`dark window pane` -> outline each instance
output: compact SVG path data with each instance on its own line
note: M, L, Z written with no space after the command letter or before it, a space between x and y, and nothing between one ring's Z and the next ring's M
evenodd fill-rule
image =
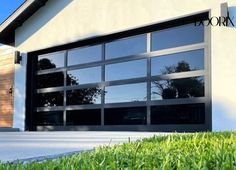
M146 76L147 72L146 65L146 59L142 59L144 60L139 60L127 62L115 64L111 64L106 66L106 81L119 80L124 79L135 78L142 77Z
M36 112L34 115L35 120L34 121L36 125L46 126L47 125L58 126L62 126L63 124L63 112L61 111L52 111L50 112Z
M97 46L93 46L82 48L70 50L68 52L68 66L72 65L81 64L97 61L99 61L101 60L102 52L102 45L95 45Z
M83 69L68 71L67 74L67 85L69 86L83 84L92 83L96 83L101 81L101 67L90 67L92 68L87 68Z
M171 105L159 106L155 106L151 107L151 124L203 124L205 121L205 108L204 104L184 104L180 105Z
M105 109L104 112L105 121L105 125L145 125L146 123L146 107L132 107L130 108L113 108Z
M203 70L204 68L204 51L202 48L201 50L197 50L179 53L161 56L159 57L155 57L151 59L152 75L159 75L175 73L181 72L185 72L197 70Z
M67 111L66 115L66 119L67 121L66 125L100 125L101 123L101 110L99 109L92 109L90 110L79 110Z
M146 101L146 87L147 89L146 83L139 83L137 84L131 84L115 86L106 87L105 94L105 103L112 103L127 102L131 102Z
M94 88L89 88L74 90L67 91L67 105L74 105L91 104L101 104L101 89L97 87L92 87Z
M64 73L62 72L55 72L57 73L53 73L40 75L37 76L37 88L43 88L52 87L56 87L63 86L64 84Z
M37 67L38 65L38 70L52 69L55 68L64 67L64 54L65 56L64 52L58 52L60 53L45 54L47 55L38 56L38 62Z
M204 78L202 77L193 77L189 78L175 79L170 80L166 80L156 81L152 82L151 95L152 93L152 100L172 99L183 98L199 97L203 97L204 95Z
M147 52L146 51L146 35L139 35L141 36L137 36L124 39L119 40L112 42L106 44L106 51L105 49L106 59L108 59L115 58L125 56L138 54Z
M175 47L192 44L196 43L200 43L204 41L204 27L202 26L194 26L194 24L188 24L190 25L179 26L181 27L176 27L164 30L162 30L155 32L151 34L151 47L152 51Z
M63 97L64 92L52 92L50 93L38 93L37 96L37 107L44 107L59 106L63 106Z

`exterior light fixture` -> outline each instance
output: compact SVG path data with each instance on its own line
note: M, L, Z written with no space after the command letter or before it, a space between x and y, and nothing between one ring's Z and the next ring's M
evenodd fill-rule
M21 56L19 51L16 51L15 54L15 58L14 63L16 64L20 64L22 60L22 56Z

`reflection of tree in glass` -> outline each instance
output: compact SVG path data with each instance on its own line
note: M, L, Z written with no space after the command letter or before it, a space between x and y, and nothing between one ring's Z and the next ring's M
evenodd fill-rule
M101 89L97 88L98 87L94 87L92 88L88 88L77 90L68 91L67 94L67 103L68 105L85 104L95 104L98 99L98 98L101 94Z
M38 70L43 70L47 69L56 68L56 65L53 63L50 62L52 61L46 58L42 58L44 59L40 59L37 64L38 68Z
M96 99L101 93L101 89L100 89L96 87L91 87L93 88L89 88L77 90L73 90L69 92L66 93L68 93L67 98L67 103L70 104L78 103L79 104L91 104L95 103ZM45 74L38 76L38 80L37 83L39 88L44 88L45 84L49 85L53 85L49 87L54 87L63 86L63 82L61 86L61 84L60 80L64 81L64 73L62 72L57 72L52 74ZM51 93L42 93L38 99L38 103L39 101L41 106L60 106L63 104L63 100L64 92L55 92ZM48 59L43 59L39 60L38 65L38 70L40 70L52 68L56 68L55 64L51 63L52 62ZM77 78L67 74L67 85L79 85L79 82Z
M64 92L63 91L61 92L56 92L48 93L44 93L38 94L37 99L37 105L42 107L57 106L62 106L63 104L63 96Z
M204 83L202 79L198 77L192 77L190 78L175 79L169 80L155 81L151 84L155 85L151 88L157 88L157 91L153 91L151 95L158 95L162 97L162 99L169 99L182 98L199 97L204 95ZM178 62L177 66L173 66L167 67L161 72L164 74L178 73L179 72L190 71L190 67L188 63L184 61L179 61L181 62Z

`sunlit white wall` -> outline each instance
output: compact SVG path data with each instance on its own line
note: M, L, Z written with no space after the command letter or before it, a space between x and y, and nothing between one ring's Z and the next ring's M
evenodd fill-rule
M59 1L48 1L46 5L37 12L20 27L16 31L16 47L21 51L27 52L50 47L80 40L85 38L97 36L134 28L161 22L204 11L209 10L212 16L221 16L220 7L220 3L228 2L228 6L236 6L235 0L197 0L193 1L185 0L134 0L118 0L61 0ZM212 27L210 36L211 44L211 69L212 91L212 101L213 131L236 129L236 74L236 69L235 65L236 61L236 50L235 46L236 38L236 28L228 27ZM25 86L16 80L16 85L19 89L20 94L25 97ZM25 78L25 65L23 65L20 72L18 79ZM24 102L19 103L19 108L24 106ZM24 110L20 113L24 115Z
M231 26L227 27L213 27L212 30L212 90L212 97L213 105L212 109L213 119L213 130L216 131L232 130L236 130L236 69L235 65L236 61L236 47L235 49L236 39L236 2L228 4L229 8L229 15L235 25L235 27Z

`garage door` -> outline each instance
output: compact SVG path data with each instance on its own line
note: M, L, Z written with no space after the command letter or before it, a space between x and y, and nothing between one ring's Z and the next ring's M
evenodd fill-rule
M32 73L27 82L31 82L31 110L27 110L31 118L30 123L34 130L106 130L169 131L189 131L210 130L210 111L208 106L209 96L208 57L206 40L205 35L206 31L204 27L195 27L193 23L187 23L180 26L159 30L158 27L151 30L146 30L142 33L133 32L133 34L127 32L120 34L120 37L112 37L112 35L91 41L78 42L78 47L76 43L62 46L56 48L33 52L30 56L32 63L27 65L32 69L27 72Z
M7 54L3 54L3 50L2 53L0 50L0 127L12 127L13 121L13 93L14 73L14 55L13 53Z

